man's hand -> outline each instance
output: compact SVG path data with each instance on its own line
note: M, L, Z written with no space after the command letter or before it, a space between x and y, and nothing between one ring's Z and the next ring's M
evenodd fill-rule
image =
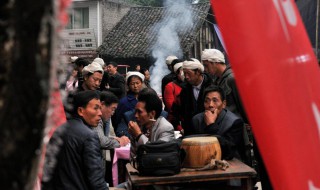
M218 115L217 114L217 109L212 110L214 111L206 110L205 109L204 116L204 120L207 126L213 123L215 123L216 120Z
M127 136L123 136L119 138L117 138L118 142L119 140L120 146L126 146L129 142L130 144L130 140Z
M129 134L133 136L135 138L142 133L140 128L137 123L133 121L129 121L128 126L128 130Z

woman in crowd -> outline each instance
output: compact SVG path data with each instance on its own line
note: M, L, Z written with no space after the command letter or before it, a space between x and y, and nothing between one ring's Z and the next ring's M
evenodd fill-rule
M139 72L133 71L127 73L126 78L126 83L128 87L128 91L126 96L121 99L120 100L117 108L115 112L115 116L112 118L112 122L116 132L117 137L118 136L122 136L125 134L121 134L121 130L117 129L118 125L123 117L123 114L128 111L134 109L136 104L137 104L137 97L139 93L143 87L145 77L144 76L144 75Z

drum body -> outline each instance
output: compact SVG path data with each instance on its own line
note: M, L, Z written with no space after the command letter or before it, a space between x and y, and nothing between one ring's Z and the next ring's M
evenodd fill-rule
M188 168L199 168L203 167L209 163L210 163L211 159L221 160L221 150L219 142L217 138L215 137L207 136L205 137L192 137L183 139L181 147L186 151L186 156L183 163L183 167Z

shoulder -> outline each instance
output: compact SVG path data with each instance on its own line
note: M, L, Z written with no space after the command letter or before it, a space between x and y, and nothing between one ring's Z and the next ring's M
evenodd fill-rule
M161 127L160 128L164 130L167 130L172 128L173 130L173 125L165 118L162 116L160 116L159 119L160 119L160 123Z
M193 116L192 120L194 121L198 120L202 120L204 116L204 112L200 112L202 113L199 113L194 116Z

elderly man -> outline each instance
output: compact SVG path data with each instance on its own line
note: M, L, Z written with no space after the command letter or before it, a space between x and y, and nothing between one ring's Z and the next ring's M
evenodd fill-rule
M187 83L184 87L183 85L180 95L180 100L181 104L179 109L177 111L180 116L183 130L185 135L190 135L195 134L190 125L192 117L200 112L204 111L204 107L203 102L204 102L203 95L204 89L209 86L212 85L212 81L210 77L204 72L204 68L202 64L196 59L191 59L184 62L182 66L185 78L185 80Z
M69 93L67 97L64 101L64 108L66 113L67 119L72 118L71 114L73 110L73 98L75 94L79 92L84 91L92 90L93 91L98 90L102 79L103 73L104 72L100 64L96 62L92 62L92 63L86 66L82 69L82 75L84 78L82 85L78 86L79 87L75 90L70 92Z
M102 79L103 74L104 72L101 66L98 62L93 62L87 66L84 67L82 71L82 74L84 78L83 84L82 85L78 87L78 91L93 90L98 90L100 86Z
M244 109L242 105L241 99L236 86L234 75L229 65L226 65L225 60L224 54L220 51L216 49L205 49L202 53L201 58L206 71L206 72L217 77L217 78L214 84L219 86L224 90L226 94L227 108L231 111L239 116L248 124L248 120Z
M100 106L101 107L99 94L95 91L84 91L74 95L74 107L73 118L68 121L56 130L48 145L44 167L44 174L42 180L42 189L76 189L80 190L97 189L105 190L109 189L104 177L104 169L101 161L102 157L100 147L99 139L97 135L90 127L97 126L102 114Z
M192 118L192 127L196 134L209 134L216 135L222 148L222 159L232 159L234 156L240 159L244 159L244 150L243 129L244 123L241 118L237 116L229 110L225 109L226 105L226 97L224 91L220 87L216 86L210 86L204 90L204 105L205 111L200 113L196 115Z
M140 93L138 97L138 102L135 107L135 117L136 121L129 121L128 128L129 133L131 136L131 155L130 153L131 160L135 160L136 153L138 145L144 144L148 142L154 142L159 140L168 142L174 140L174 129L171 123L170 123L161 115L162 109L162 102L156 93L151 92L149 93Z

